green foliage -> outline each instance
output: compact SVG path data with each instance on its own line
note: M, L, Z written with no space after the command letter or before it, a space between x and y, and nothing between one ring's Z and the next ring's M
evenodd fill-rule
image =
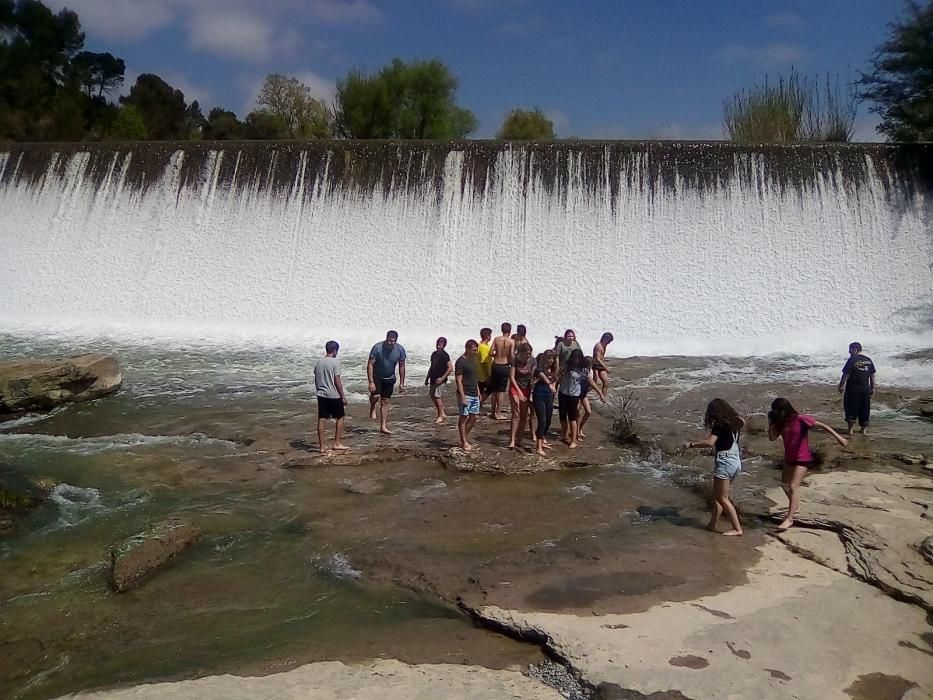
M156 140L184 139L190 135L190 121L183 93L179 90L173 88L155 74L141 74L131 89L129 95L121 98L121 103L133 106L142 117L149 138Z
M312 97L309 87L295 78L291 78L278 74L268 74L257 96L256 102L260 111L277 118L287 126L287 138L297 139L326 138L331 137L331 121L329 112L323 102Z
M113 140L125 141L146 140L148 136L145 123L142 116L138 110L132 105L127 104L119 108L119 111L108 134L109 138Z
M123 60L115 57L109 53L97 53L82 51L76 55L71 63L71 73L74 80L81 85L88 97L101 99L107 94L121 86L124 80L125 64Z
M922 5L914 0L907 0L907 17L902 21L891 24L887 40L878 48L872 60L872 70L857 81L859 97L874 103L870 110L880 115L881 121L877 128L879 132L896 141L933 141L933 2Z
M724 129L731 141L742 143L790 143L804 141L850 141L856 112L854 96L843 97L838 82L834 85L827 74L825 84L801 76L793 69L788 77L780 77L776 84L770 82L766 76L764 83L743 90L724 102Z
M289 127L281 117L264 111L257 110L249 114L245 121L245 135L247 139L264 140L281 140L289 138L290 134Z
M374 139L402 138L407 139L445 139L462 138L476 129L477 121L472 113L456 104L455 99L458 81L440 60L416 61L407 64L396 58L376 75L367 76L356 70L350 72L338 85L334 119L337 133L347 138Z
M497 133L496 138L506 140L528 140L547 141L556 139L552 121L546 117L540 108L536 107L532 110L518 109L513 109L506 117L501 128Z
M210 140L237 140L245 137L245 125L239 120L234 112L226 110L220 107L215 107L209 113L204 125L203 138Z

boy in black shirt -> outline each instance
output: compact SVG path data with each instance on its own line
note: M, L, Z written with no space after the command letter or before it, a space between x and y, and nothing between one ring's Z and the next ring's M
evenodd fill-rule
M444 409L443 398L446 392L446 384L453 369L449 354L445 350L447 342L447 338L441 337L436 340L436 349L431 356L429 370L425 380L425 385L429 387L429 395L435 406L437 415L434 423L439 424L444 423L447 416Z
M862 433L867 435L870 416L870 400L875 388L875 377L876 369L871 359L861 353L863 348L859 342L852 342L849 347L849 357L842 371L842 375L838 388L839 393L844 393L843 400L845 419L848 425L848 434L852 435L854 423L858 421Z

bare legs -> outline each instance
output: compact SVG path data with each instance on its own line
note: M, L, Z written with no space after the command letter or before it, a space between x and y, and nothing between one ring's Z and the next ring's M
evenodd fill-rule
M603 393L608 396L609 386L609 376L607 370L601 370L596 373L596 379L602 386Z
M436 411L436 416L434 423L438 424L442 424L446 421L447 416L445 412L443 401L441 398L434 396L432 398Z
M782 478L782 487L789 500L789 506L787 516L778 527L778 531L785 531L794 525L794 516L799 512L800 506L800 488L802 481L807 473L807 467L802 465L788 465L784 464Z
M458 419L458 431L460 443L460 446L463 450L468 452L472 450L472 446L468 440L469 435L476 421L476 416L472 415L466 416L460 415Z
M510 440L509 449L519 447L524 430L526 419L530 422L529 415L529 400L521 400L510 393L510 398L512 410L510 432Z
M588 397L585 397L580 400L580 407L582 411L582 416L580 417L579 424L578 436L580 440L584 439L586 436L582 429L590 418L593 412Z
M743 535L742 527L736 510L730 496L732 481L725 479L714 478L714 494L713 512L709 523L707 529L714 531L720 517L724 512L731 523L733 528L721 534L727 536L739 536Z
M345 418L336 419L334 444L332 449L335 451L345 451L350 448L342 444L342 440ZM324 423L325 419L318 418L317 425L317 431L319 443L319 452L325 453L324 440Z
M387 421L389 413L389 398L381 397L376 394L370 394L370 416L372 420L376 420L376 405L379 404L379 411L380 431L382 434L391 435L391 431L387 428Z

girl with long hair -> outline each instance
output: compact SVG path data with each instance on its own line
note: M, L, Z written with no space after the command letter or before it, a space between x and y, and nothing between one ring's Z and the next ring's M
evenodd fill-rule
M684 449L697 448L714 448L713 493L713 512L707 528L715 533L719 518L725 513L732 527L722 534L726 536L742 536L743 530L731 494L732 483L741 471L741 458L739 440L739 433L746 423L726 401L716 398L708 404L704 417L704 427L709 430L709 436L702 440L688 442L684 444Z
M547 456L545 450L552 449L546 438L552 420L554 397L558 375L557 364L557 354L552 350L547 350L537 356L532 394L532 398L536 419L535 437L536 441L536 453L542 457Z
M580 397L585 386L597 392L601 399L605 402L605 396L600 388L584 372L584 354L579 348L571 352L566 362L561 364L558 397L558 410L563 432L563 441L572 449L576 449L578 445L579 429L579 411Z
M800 510L800 486L813 462L813 456L809 444L809 431L813 428L823 430L833 436L840 446L847 447L848 441L829 426L816 420L812 415L799 414L786 398L777 398L772 402L768 417L769 422L768 437L773 441L781 436L784 447L784 463L782 475L782 487L789 500L788 514L778 527L778 531L785 531L794 525L794 517Z
M508 392L511 405L511 427L509 449L518 448L525 424L529 417L532 386L537 365L532 356L532 349L529 343L522 343L516 350L515 359L510 368L509 390Z

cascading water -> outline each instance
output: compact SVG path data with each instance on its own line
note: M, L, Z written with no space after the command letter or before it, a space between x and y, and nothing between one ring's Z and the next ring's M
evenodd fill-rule
M610 329L632 349L672 353L791 350L844 342L851 336L885 338L929 334L933 312L933 235L930 228L930 154L924 146L798 146L751 149L726 144L592 143L514 146L491 143L436 144L343 142L331 144L161 144L12 146L0 154L0 324L187 327L195 333L224 328L236 333L381 334L388 326L419 338L470 333L508 318L549 335L571 325L588 338Z

